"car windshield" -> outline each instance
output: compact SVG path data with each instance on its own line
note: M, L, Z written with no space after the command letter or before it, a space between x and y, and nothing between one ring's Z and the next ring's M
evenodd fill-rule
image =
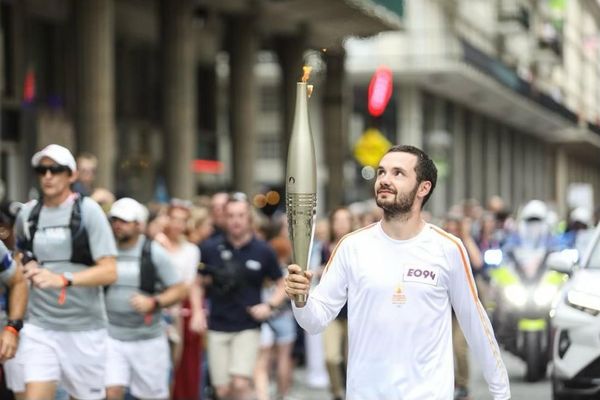
M586 267L592 269L600 269L600 240L598 240L594 245L588 261Z

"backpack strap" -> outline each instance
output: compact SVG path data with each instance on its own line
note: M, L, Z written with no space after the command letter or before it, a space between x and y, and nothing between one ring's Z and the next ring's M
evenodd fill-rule
M33 252L33 242L35 234L37 230L39 218L43 203L41 200L38 200L32 209L26 222L26 226L24 227L24 231L25 237L19 240L19 249L26 251Z
M82 207L83 197L78 195L77 196L73 204L72 212L69 225L71 233L72 247L72 251L71 262L90 266L95 265L95 261L92 256L87 231L83 223L83 218Z
M151 249L153 241L148 238L147 237L143 246L140 261L140 287L141 291L151 295L156 292L157 274L156 268L152 260L152 254Z

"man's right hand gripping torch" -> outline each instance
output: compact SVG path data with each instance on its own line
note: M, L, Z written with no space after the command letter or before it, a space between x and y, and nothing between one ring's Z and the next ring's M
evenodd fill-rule
M293 127L288 150L286 184L286 210L288 218L289 233L292 245L292 261L301 267L303 271L307 269L311 251L316 211L316 159L313 140L310 129L307 100L312 91L312 85L307 85L308 76L310 72L310 67L304 67L304 75L301 82L297 82L297 89ZM307 300L307 295L295 295L293 300L298 307L304 306Z

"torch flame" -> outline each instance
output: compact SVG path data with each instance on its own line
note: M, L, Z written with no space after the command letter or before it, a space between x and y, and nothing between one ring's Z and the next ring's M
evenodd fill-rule
M303 66L303 71L302 82L305 83L308 81L310 74L313 68L307 65L305 66Z

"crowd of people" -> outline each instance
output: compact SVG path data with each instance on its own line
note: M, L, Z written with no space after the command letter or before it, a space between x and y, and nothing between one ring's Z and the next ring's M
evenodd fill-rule
M369 372L355 362L386 343L368 346L380 332L352 333L358 322L352 312L358 301L347 293L360 271L338 272L352 267L345 254L364 247L372 259L383 237L390 240L380 251L403 245L403 228L389 235L385 221L398 219L398 209L387 207L387 198L398 191L393 182L398 168L396 155L413 154L410 146L394 151L378 170L375 201L338 207L316 222L310 278L322 282L306 307L318 317L291 305L285 293L301 274L292 269L294 277L287 276L292 254L284 209L268 217L255 209L246 194L221 192L188 200L172 199L168 204L142 204L129 196L117 199L110 191L93 186L98 160L89 153L75 159L67 148L51 144L35 154L30 162L39 182L40 197L18 207L7 203L0 208L0 279L5 290L0 351L5 389L0 398L49 399L67 395L79 399L122 399L131 396L142 399L285 399L290 393L294 366L303 361L309 366L308 385L329 386L332 400L346 398L346 370L356 379L351 386L356 394L362 378L384 373L371 364ZM538 219L551 220L549 207L534 218L514 218L500 198L494 197L484 207L472 199L452 208L443 220L436 221L425 210L414 215L414 229L440 225L419 240L456 252L451 242L459 238L484 306L489 280L485 250L503 247L532 227L525 223ZM468 398L469 371L466 342L461 329L465 320L478 311L469 301L469 286L453 283L452 355L455 361L453 386L458 400ZM573 247L594 222L590 213L574 209L562 241ZM436 183L415 187L412 202L404 204L406 210L426 202ZM399 284L389 307L399 307L412 299L404 297L406 288ZM498 370L489 383L499 398L507 393ZM365 233L381 225L383 235L366 248L373 239ZM361 347L353 358L347 342L350 335ZM488 328L484 322L480 331L471 325L472 340ZM345 238L364 236L365 243ZM490 365L496 354L482 361ZM422 257L416 254L409 261L414 263ZM543 233L558 229L556 223ZM359 308L363 312L372 316L372 310ZM302 290L307 290L308 282L302 281ZM403 281L419 280L407 275ZM358 246L353 251L344 242ZM373 338L361 343L367 333Z

